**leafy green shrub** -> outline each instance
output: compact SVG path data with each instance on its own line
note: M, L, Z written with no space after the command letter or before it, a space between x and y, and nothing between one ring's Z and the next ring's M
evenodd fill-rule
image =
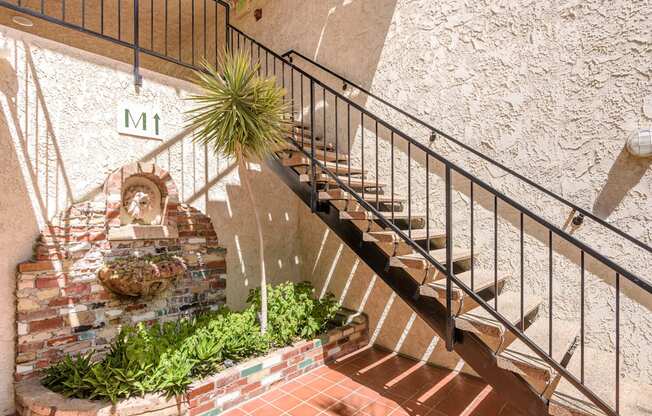
M298 338L308 339L313 338L320 332L326 329L326 325L335 315L339 307L333 295L329 293L323 299L313 300L314 289L308 281L295 284L288 282L273 287L268 285L269 323L270 331L269 336L274 346L283 346ZM251 291L247 301L259 311L261 301L260 289L257 288Z
M313 299L314 288L308 282L296 284L284 283L274 287L269 286L269 317L270 331L261 335L258 313L260 306L260 289L252 290L248 298L249 306L241 312L233 312L227 308L195 317L149 326L141 324L131 327L124 327L113 342L107 354L100 360L94 360L94 351L73 358L69 356L46 369L42 384L52 390L68 397L92 399L108 399L114 402L122 398L142 395L149 392L164 392L170 396L183 393L193 381L221 370L224 360L241 361L253 356L264 354L271 348L283 346L301 338L310 339L326 329L339 307L331 294L320 300Z

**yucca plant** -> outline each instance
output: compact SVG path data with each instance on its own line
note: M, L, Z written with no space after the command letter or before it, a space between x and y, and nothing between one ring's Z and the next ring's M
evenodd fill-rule
M238 164L241 178L253 209L258 236L261 277L261 330L264 334L267 329L267 288L262 227L246 164L253 160L262 160L281 146L291 128L288 119L289 107L284 103L285 90L277 86L275 78L263 78L258 75L260 65L252 65L249 56L242 52L223 52L219 69L205 62L202 71L196 73L198 85L205 91L189 98L199 105L190 111L189 125L195 132L195 141L208 146L217 155L224 155L234 158Z

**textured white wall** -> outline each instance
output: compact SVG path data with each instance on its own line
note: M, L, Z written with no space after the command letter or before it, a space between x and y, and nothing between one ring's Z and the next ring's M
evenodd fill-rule
M227 302L230 307L239 308L244 304L248 290L258 284L257 236L255 231L251 206L241 187L238 170L229 159L214 157L201 146L193 144L191 134L184 129L184 113L192 104L184 100L195 87L185 82L143 70L144 84L140 91L134 89L131 66L0 26L0 45L4 52L0 64L0 298L7 300L0 305L0 403L0 413L13 413L14 329L14 277L17 263L30 259L32 245L40 227L54 214L72 201L82 200L97 194L108 174L122 165L135 161L154 162L171 173L179 189L181 199L210 215L222 246L227 247ZM299 279L299 257L295 243L298 223L296 202L286 188L269 172L252 164L253 186L263 219L268 275L271 282ZM160 107L165 139L157 141L119 135L116 130L117 105L123 100Z
M263 8L263 18L257 23L250 13L239 18L234 24L280 53L292 48L345 75L365 87L500 162L592 212L649 245L652 241L652 159L633 159L625 149L626 138L636 129L652 124L651 35L649 24L652 14L648 1L491 1L365 0L341 1L258 0L252 8ZM344 94L531 209L535 213L599 250L647 281L652 281L650 254L588 220L579 229L568 224L570 211L550 198L513 179L504 172L441 138L429 145L427 130L349 87ZM369 287L379 291L379 284L364 265L352 271L349 252L337 238L320 229L316 221L302 217L301 238L307 250L304 273L341 295L351 307L359 307ZM586 256L586 336L588 361L603 363L592 367L593 377L613 387L615 355L615 273ZM623 281L621 303L621 365L628 378L650 384L652 377L652 323L650 312L652 297ZM363 302L370 314L372 326L379 326L379 343L421 357L433 336L418 319L413 323L408 310L398 301L387 307L392 295L385 290ZM554 319L579 328L580 251L554 238ZM547 231L525 217L525 297L539 295L545 300L540 319L547 319L548 280ZM520 291L519 213L499 202L499 271L513 276L506 289ZM493 270L493 198L476 187L475 240L479 267ZM469 182L455 177L454 207L455 245L469 247ZM433 226L443 226L443 170L432 159L430 178ZM396 147L396 194L407 195L407 158L405 145ZM365 124L365 167L373 172L375 162L373 124ZM424 158L412 149L418 160L413 165L412 189L425 190ZM381 176L388 181L388 132L380 130ZM360 125L354 120L353 161L360 162ZM413 197L413 212L425 212L424 191ZM341 92L341 82L303 65ZM408 330L407 341L398 343L402 329ZM434 356L434 360L448 365L449 357Z

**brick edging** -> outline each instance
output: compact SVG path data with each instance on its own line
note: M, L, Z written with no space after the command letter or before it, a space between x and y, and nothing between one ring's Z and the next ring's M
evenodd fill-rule
M187 394L174 398L167 398L161 394L148 394L141 398L132 398L118 402L115 406L110 403L78 399L68 399L42 386L38 380L33 379L16 383L16 414L23 416L106 416L111 415L130 416L151 414L157 416L187 415L192 416L214 416L242 402L263 394L277 384L291 380L309 371L324 365L367 345L368 341L368 327L366 315L355 315L349 324L329 331L320 337L309 341L301 341L292 345L272 352L266 356L253 359L196 382L189 387Z

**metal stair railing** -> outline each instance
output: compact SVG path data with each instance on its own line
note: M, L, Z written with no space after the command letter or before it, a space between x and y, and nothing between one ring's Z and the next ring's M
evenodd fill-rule
M431 132L431 139L436 136L440 136L480 158L488 162L530 186L560 202L570 208L573 214L577 213L580 219L588 218L607 229L652 254L652 247L644 242L634 237L601 218L554 192L522 175L510 168L448 134L436 127L363 87L335 71L293 49L290 49L281 56L288 59L293 64L292 56L296 56L321 70L342 81L344 90L350 85L359 91L406 117Z
M294 77L299 74L301 100L300 105L303 110L303 87L306 80L309 86L310 142L309 152L306 148L305 137L302 129L301 140L293 138L302 153L310 159L312 180L312 209L316 209L317 194L315 177L317 168L324 172L343 190L363 208L374 215L386 229L393 231L437 270L446 276L447 348L451 348L455 341L454 315L452 309L452 286L455 285L487 311L510 332L541 359L589 399L593 404L607 415L614 416L620 415L620 314L621 278L625 278L648 295L652 295L652 285L641 278L535 213L516 201L388 123L258 42L232 25L231 46L233 50L244 50L250 53L252 59L260 64L265 76L274 76L286 87L286 67L292 75L291 98L295 105ZM519 212L521 230L525 217L533 220L548 230L549 272L549 285L552 290L553 280L552 248L553 235L561 238L578 249L582 257L589 255L615 273L616 299L616 338L615 406L611 405L585 384L585 307L585 268L583 260L581 266L581 332L580 339L581 369L579 378L552 357L553 340L552 321L552 310L549 315L550 325L548 353L526 335L523 329L513 324L499 312L499 305L495 302L493 307L473 290L473 277L470 288L453 274L452 249L453 245L452 224L452 203L451 192L453 187L451 177L453 173L460 175L469 181L471 188L471 207L474 203L473 189L476 185L494 196L494 225L498 220L498 203L506 204ZM351 109L360 113L361 135L361 159L364 178L364 160L365 118L372 121L377 133L379 125L390 132L391 152L392 202L394 195L393 191L394 169L394 147L396 138L402 139L407 147L407 159L413 161L412 148L425 156L425 168L429 169L429 160L433 159L445 166L446 220L447 239L446 250L446 264L442 265L429 254L428 247L424 249L411 238L411 230L401 230L375 206L366 199L364 184L361 192L355 190L321 161L315 147L315 115L316 111L315 90L322 92L324 116L326 121L326 97L333 98L337 110L338 102L347 106L347 125L351 120ZM408 224L410 224L412 190L410 184L412 163L408 164ZM524 313L523 287L521 283L520 303L521 319ZM573 204L542 188L540 188L570 206L575 208ZM335 153L338 153L338 129L330 133L336 137ZM376 135L376 173L378 173L378 135ZM498 247L498 230L494 227L494 248ZM327 138L326 125L324 121L322 136L324 146ZM351 146L347 146L347 159L350 167ZM336 110L333 117L337 126L340 113ZM301 113L299 122L305 126L304 111ZM496 290L498 278L496 266L494 286ZM429 224L429 209L426 209L426 224ZM523 270L524 255L521 251L520 261ZM274 68L270 75L269 64L271 59ZM493 260L497 266L497 249ZM551 292L547 303L552 306ZM521 250L524 236L521 231ZM425 174L427 187L429 174ZM651 251L643 243L642 248ZM634 238L623 233L629 240ZM350 130L347 140L350 145ZM430 193L426 188L425 198ZM471 241L475 240L471 230ZM605 223L607 227L612 228L611 224ZM279 62L281 69L276 70ZM578 212L584 212L578 206ZM470 267L473 272L473 260Z
M37 1L21 0L14 1L0 0L0 7L41 19L48 22L92 36L133 51L134 83L139 86L143 83L140 74L140 63L141 53L193 70L199 69L200 61L205 60L217 65L220 52L231 43L228 41L230 22L229 17L230 5L222 0L165 1L160 11L158 7L159 3L152 0L101 0L98 7L87 6L85 1L70 3L62 0L56 10L44 0ZM163 15L164 25L162 36L155 31L158 15ZM184 57L189 51L183 44L186 37L190 38L190 58ZM149 35L148 45L142 42L143 35ZM191 21L190 28L184 26L185 19ZM126 31L126 27L131 27L132 33ZM225 39L220 39L220 31Z

